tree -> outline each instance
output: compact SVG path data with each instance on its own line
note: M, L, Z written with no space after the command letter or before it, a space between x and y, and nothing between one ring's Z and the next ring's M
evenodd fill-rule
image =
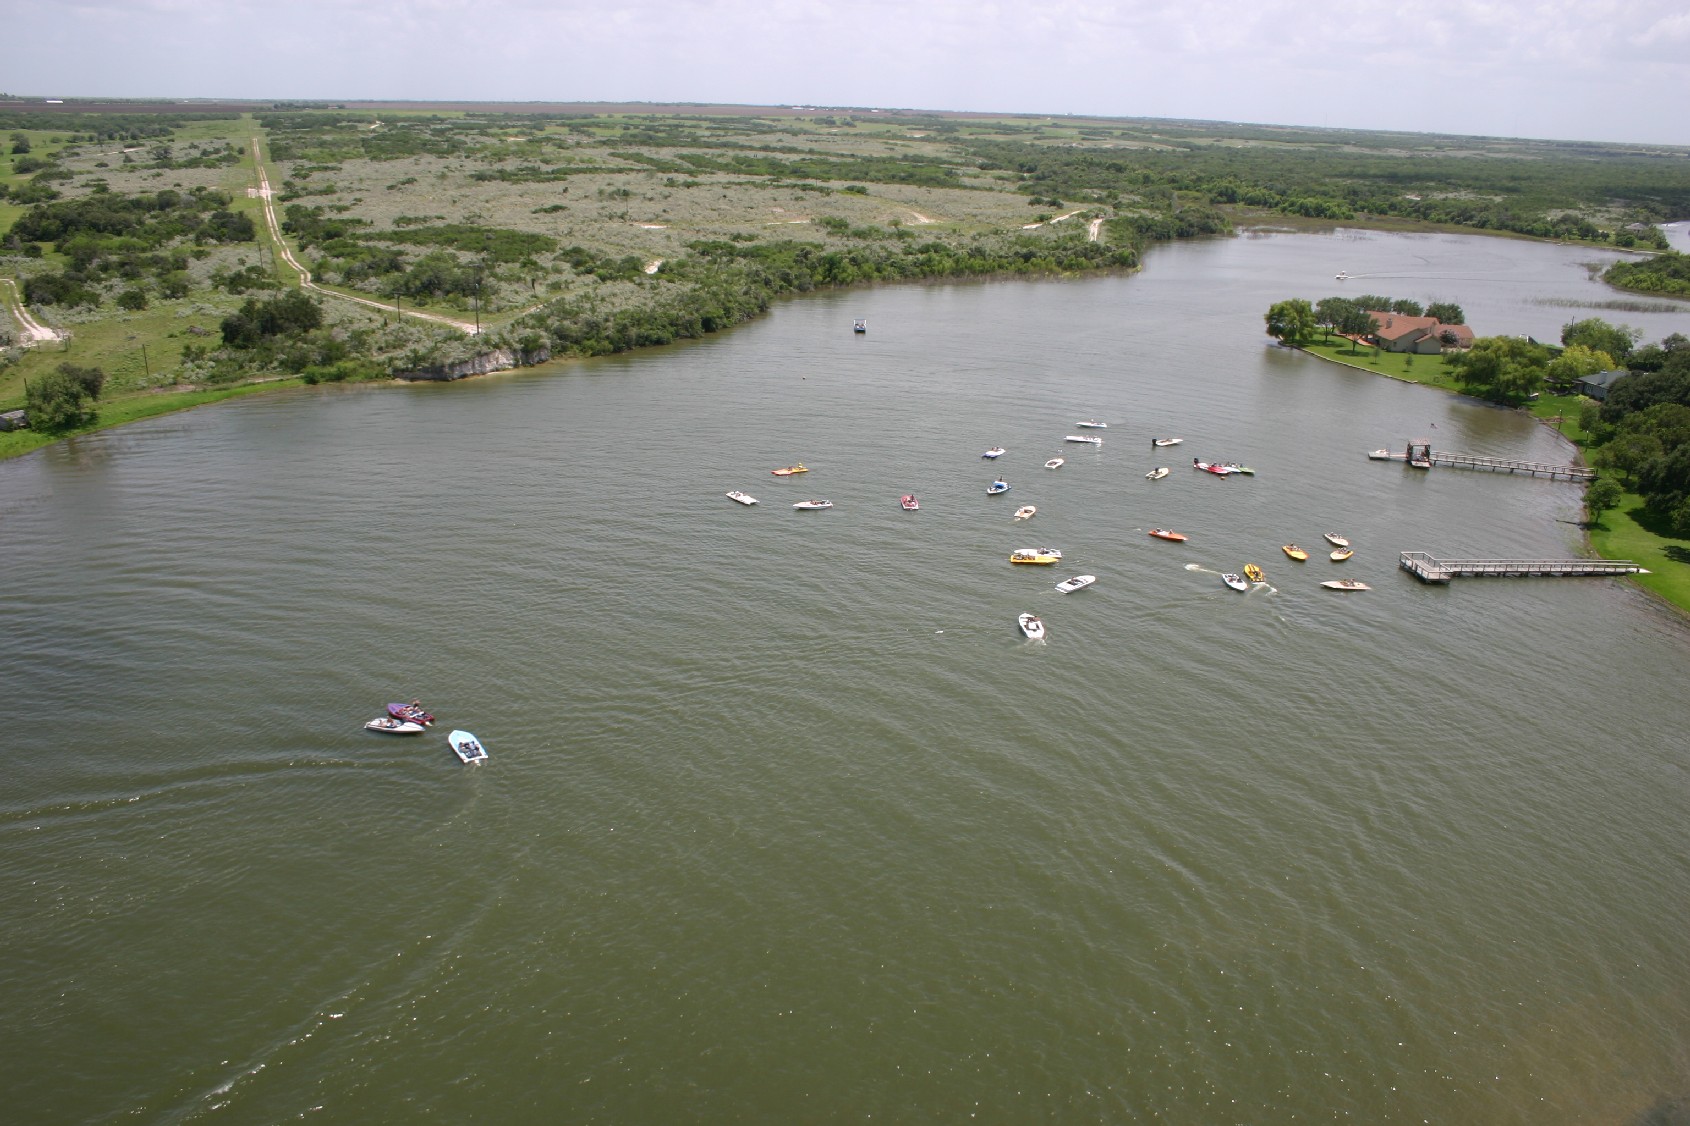
M48 433L62 432L96 420L97 414L92 404L93 399L81 379L65 370L69 365L59 367L30 381L26 389L26 416L31 428Z
M1581 344L1595 351L1604 352L1620 363L1624 363L1641 334L1640 330L1626 326L1614 326L1600 318L1589 318L1575 322L1571 322L1563 326L1561 337L1562 344L1567 346Z
M1517 405L1542 387L1549 354L1548 348L1514 337L1498 336L1479 338L1467 353L1451 355L1446 361L1455 369L1458 379L1472 392L1493 401Z
M1352 354L1357 351L1357 341L1374 331L1375 323L1369 312L1359 306L1352 306L1337 324L1338 331L1351 338Z
M1424 315L1420 303L1409 299L1394 299L1390 305L1390 311L1405 316L1418 317Z
M1590 515L1590 524L1599 526L1602 513L1617 507L1623 498L1623 490L1617 482L1610 478L1603 477L1596 480L1588 488L1585 497L1585 505Z
M1356 303L1345 297L1334 296L1321 299L1314 307L1317 325L1326 328L1328 339L1332 330L1339 329L1346 315L1357 309Z
M1615 370L1617 365L1612 357L1604 352L1594 350L1582 344L1573 344L1564 349L1561 355L1550 361L1545 370L1546 381L1552 386L1569 388L1580 379L1605 371Z
M31 145L28 137L20 133L14 133L12 136L13 143L11 147L11 152L15 155L28 154L31 150Z
M1273 304L1265 315L1266 332L1287 347L1302 347L1312 339L1317 323L1313 307L1306 299L1289 299Z
M1465 316L1461 306L1452 302L1445 302L1433 301L1426 305L1424 315L1434 318L1443 324L1450 325L1465 324Z

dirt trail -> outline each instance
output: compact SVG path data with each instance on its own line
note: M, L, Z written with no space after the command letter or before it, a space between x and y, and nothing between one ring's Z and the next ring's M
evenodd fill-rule
M10 290L10 294L6 301L7 308L20 326L24 338L20 343L26 347L46 343L55 342L63 338L63 334L36 321L29 313L21 297L21 292L15 281L9 278L0 278Z
M273 195L261 155L259 139L255 137L251 139L251 149L259 185L257 193L262 202L266 223L274 243L286 263L298 273L303 288L344 300L355 302L371 308L385 310L391 307L385 302L332 290L318 285L313 281L309 269L299 262L284 239L274 212ZM413 309L408 312L411 316L452 327L471 335L476 335L480 330L476 324Z

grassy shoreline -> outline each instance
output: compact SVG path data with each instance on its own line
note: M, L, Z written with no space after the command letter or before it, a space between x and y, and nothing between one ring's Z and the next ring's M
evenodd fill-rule
M1618 508L1604 514L1598 523L1581 525L1588 549L1599 558L1631 560L1649 569L1650 574L1629 576L1630 581L1680 614L1690 618L1690 541L1662 534L1652 529L1659 524L1644 510L1642 497L1627 492ZM1408 356L1362 346L1351 356L1348 341L1315 343L1301 350L1317 358L1403 382L1416 383L1453 394L1464 394L1437 357L1423 356L1411 361ZM1543 425L1552 426L1582 457L1584 436L1575 423L1581 401L1579 396L1547 396L1534 402L1529 412Z

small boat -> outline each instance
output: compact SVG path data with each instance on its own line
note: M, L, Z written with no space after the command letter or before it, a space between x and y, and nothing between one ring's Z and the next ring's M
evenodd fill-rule
M1309 556L1305 550L1294 544L1282 545L1282 551L1290 558L1297 561L1306 561Z
M1235 473L1254 476L1256 471L1252 468L1236 463L1222 463L1222 468L1226 469L1231 473Z
M771 470L772 474L778 476L788 476L809 472L808 468L801 463L791 466Z
M1022 613L1017 619L1019 627L1026 637L1035 640L1042 640L1045 635L1045 629L1042 620L1037 616L1030 613Z
M1163 529L1151 529L1147 532L1150 536L1176 542L1184 542L1188 538L1185 534L1174 531Z
M383 733L398 735L414 735L423 733L426 729L424 725L415 721L403 720L390 716L383 716L369 721L363 725L366 730Z
M1347 591L1370 590L1371 588L1368 584L1355 580L1329 580L1318 584L1327 589Z
M996 480L987 487L987 493L993 495L1007 492L1011 487L1008 483L1000 478Z
M1168 447L1183 443L1183 438L1175 437L1171 438L1158 438L1152 439L1153 447Z
M1049 459L1043 466L1048 469L1055 469L1060 468L1065 463L1065 459L1059 457Z
M420 723L425 726L432 725L434 721L434 716L426 711L416 699L409 704L399 703L388 703L386 709L389 716L396 719Z
M1342 562L1352 557L1354 553L1353 549L1349 548L1339 548L1330 552L1329 558L1334 562Z
M1055 589L1059 592L1066 594L1082 589L1096 582L1096 575L1079 575L1055 584Z
M1018 520L1024 520L1029 518L1036 514L1037 510L1035 506L1030 505L1026 505L1017 509L1013 515L1013 519Z
M792 507L797 510L805 511L812 510L825 510L833 507L833 502L825 499L813 499L795 503Z
M1103 443L1103 439L1098 436L1076 435L1065 435L1065 441L1076 443L1085 443L1100 447Z
M1225 585L1236 591L1248 591L1249 583L1240 575L1236 573L1222 573L1220 577Z
M758 503L757 499L744 492L735 490L724 494L729 498L743 505L754 505Z
M867 325L866 318L857 318L853 324L853 332L859 334L863 334L867 332Z
M449 744L461 760L466 764L475 764L486 760L488 756L485 749L472 733L462 730L453 730L448 736Z
M1193 467L1215 475L1224 477L1235 471L1222 465L1208 463L1194 457Z
M1392 456L1389 450L1383 449L1372 451L1368 454L1369 459L1374 460L1389 460Z
M1169 475L1170 471L1169 467L1156 467L1145 475L1147 479L1154 480L1159 480Z
M1011 553L1009 559L1012 564L1035 565L1051 565L1061 560L1062 554L1060 550L1045 547L1018 549Z
M982 453L982 458L995 460L1003 455L1007 450L1002 447L993 447Z
M1257 565L1252 563L1248 563L1243 566L1242 570L1244 575L1250 582L1257 583L1261 583L1265 582L1265 572Z
M920 506L917 497L913 494L905 494L900 499L900 503L902 508L907 511L914 511L918 510Z
M1348 275L1347 271L1341 271L1334 276L1335 280L1343 281L1350 279L1350 275Z
M1351 542L1344 536L1334 533L1328 532L1323 534L1323 538L1336 547L1343 548L1347 548L1351 546Z
M1080 428L1108 428L1108 424L1094 419L1080 422L1075 425Z

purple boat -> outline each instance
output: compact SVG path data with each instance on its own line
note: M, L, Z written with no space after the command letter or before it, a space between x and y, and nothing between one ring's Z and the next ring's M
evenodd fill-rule
M428 726L434 724L434 716L421 707L420 701L413 700L410 704L394 702L387 703L387 711L389 715L396 719L418 723Z

